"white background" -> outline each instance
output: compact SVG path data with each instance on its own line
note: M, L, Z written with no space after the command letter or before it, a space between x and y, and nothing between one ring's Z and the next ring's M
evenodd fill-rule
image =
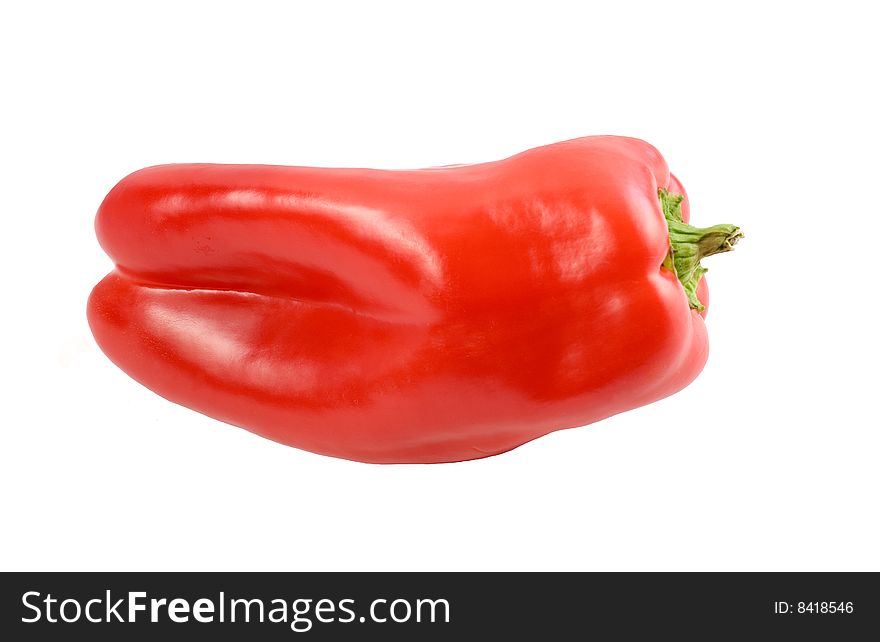
M737 3L722 11L710 3L374 3L248 3L4 3L0 18L2 235L2 432L0 569L338 570L691 569L880 569L877 297L879 149L876 24L860 3ZM344 166L413 167L498 159L534 146L600 132L642 137L657 146L689 190L695 224L735 222L748 237L733 253L709 259L711 360L695 384L668 399L585 428L556 433L499 457L453 465L379 466L336 460L284 447L173 405L130 380L99 352L87 328L84 303L91 288L113 266L94 240L93 215L104 194L125 174L149 164L196 161Z

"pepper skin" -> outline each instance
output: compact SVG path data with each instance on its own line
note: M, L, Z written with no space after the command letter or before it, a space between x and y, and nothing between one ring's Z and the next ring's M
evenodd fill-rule
M555 430L588 424L667 396L687 386L703 368L709 347L701 308L708 296L698 259L730 248L741 235L736 227L690 228L686 194L655 147L637 139L597 135L533 149L498 162L403 171L240 165L183 164L152 167L130 174L112 189L97 212L96 235L117 267L93 289L87 315L96 341L109 358L136 380L167 399L282 443L330 456L375 463L453 462L499 454ZM697 298L688 298L683 270L689 270ZM679 216L678 236L671 236L671 216Z

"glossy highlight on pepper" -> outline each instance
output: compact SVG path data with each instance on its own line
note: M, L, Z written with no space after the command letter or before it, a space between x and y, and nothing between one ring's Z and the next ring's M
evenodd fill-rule
M708 297L701 258L731 249L742 235L736 226L691 227L687 195L655 147L634 138L597 135L539 147L496 162L411 170L342 169L248 165L180 164L145 168L119 181L100 206L96 221L97 238L116 266L94 289L88 303L88 320L101 350L131 377L167 399L282 443L325 455L375 463L426 463L459 461L499 454L552 431L584 425L660 399L686 387L702 370L709 350L704 319Z

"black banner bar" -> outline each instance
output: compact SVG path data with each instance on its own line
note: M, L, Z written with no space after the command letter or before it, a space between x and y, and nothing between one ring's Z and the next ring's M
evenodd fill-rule
M412 640L469 639L477 635L511 636L515 639L582 636L603 633L630 639L649 630L678 639L716 639L719 635L790 636L842 640L880 629L880 592L877 573L512 573L0 573L0 630L6 640L129 639L192 640L194 635L236 634L247 640L336 640L355 639Z

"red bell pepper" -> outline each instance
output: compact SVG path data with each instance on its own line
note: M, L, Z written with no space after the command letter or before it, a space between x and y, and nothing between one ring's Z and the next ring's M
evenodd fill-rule
M125 178L107 195L97 214L96 234L117 267L95 287L88 304L88 320L101 349L130 376L169 400L283 443L322 454L369 462L449 462L499 454L557 429L581 426L671 395L696 378L707 358L707 335L702 316L708 298L700 258L730 249L742 234L732 224L700 229L689 225L686 193L655 148L637 139L601 135L536 148L497 162L406 171L234 165L186 164L145 168Z

